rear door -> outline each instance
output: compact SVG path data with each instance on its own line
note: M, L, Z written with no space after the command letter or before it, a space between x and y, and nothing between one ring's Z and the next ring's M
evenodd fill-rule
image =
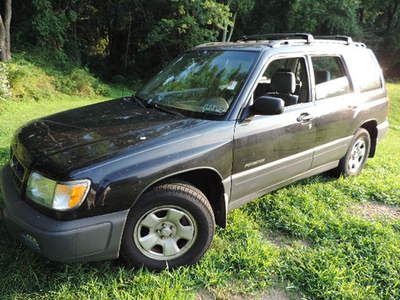
M352 138L352 120L358 104L358 98L355 94L347 68L342 57L338 55L311 55L311 60L315 85L315 103L316 111L314 115L314 124L316 131L316 147L312 167L313 168L340 160L345 154L348 148Z

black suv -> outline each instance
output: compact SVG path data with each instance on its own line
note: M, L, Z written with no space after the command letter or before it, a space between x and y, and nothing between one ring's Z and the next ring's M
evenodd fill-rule
M211 244L216 224L225 227L227 212L262 195L300 179L330 170L345 176L360 174L367 158L375 155L377 143L387 130L388 99L381 70L373 52L364 45L342 36L322 37L296 33L244 37L235 43L211 43L198 46L180 56L149 81L136 95L71 110L33 121L18 130L12 142L10 162L3 168L1 181L5 202L4 216L9 230L31 248L52 260L67 262L113 259L122 255L130 265L158 269L196 263Z

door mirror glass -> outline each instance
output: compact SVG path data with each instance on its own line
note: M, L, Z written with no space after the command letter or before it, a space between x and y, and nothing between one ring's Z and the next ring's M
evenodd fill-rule
M257 98L254 103L253 108L252 108L254 113L262 115L275 115L283 113L285 104L284 101L280 98L268 96L262 96L258 98Z

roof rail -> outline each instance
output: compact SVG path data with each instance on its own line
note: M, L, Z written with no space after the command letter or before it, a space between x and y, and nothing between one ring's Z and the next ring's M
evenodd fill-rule
M366 44L361 42L354 42L354 45L359 47L366 48L367 48Z
M323 36L318 36L314 37L317 39L330 40L337 40L346 42L347 45L349 45L353 43L353 41L351 37L342 35L321 35Z
M314 39L313 35L309 33L275 33L271 34L263 34L255 35L243 36L238 39L238 41L258 40L262 39L273 40L297 39L303 39L307 41L307 43L311 43L315 40Z

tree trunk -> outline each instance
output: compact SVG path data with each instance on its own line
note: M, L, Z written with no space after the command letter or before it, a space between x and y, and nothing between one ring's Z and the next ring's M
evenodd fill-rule
M11 59L11 46L10 29L12 13L12 0L5 0L4 14L4 18L0 13L0 50L1 48L0 59L2 61L7 61Z
M233 32L235 27L236 20L238 12L236 10L233 16L232 25L230 26L230 30L229 35L227 41L230 42L232 37Z
M5 40L5 27L2 18L1 13L0 15L0 60L2 61L6 61L6 54L7 52L5 50L6 41Z
M226 42L228 29L228 25L226 24L224 27L223 31L222 42Z
M129 19L128 30L126 44L125 54L124 65L124 69L127 70L129 57L129 51L131 39L132 27L132 14L133 13L129 12Z
M364 24L365 12L365 8L363 7L361 7L359 13L359 22L362 24Z

